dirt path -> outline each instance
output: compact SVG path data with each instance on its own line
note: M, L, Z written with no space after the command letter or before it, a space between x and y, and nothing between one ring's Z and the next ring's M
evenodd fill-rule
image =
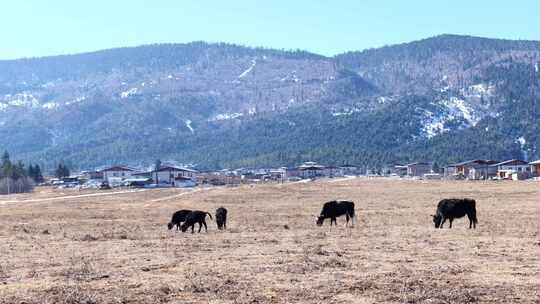
M15 203L26 203L43 202L61 200L74 199L88 197L108 196L115 195L125 194L148 191L146 189L140 189L136 190L129 190L112 192L96 193L73 195L53 197L48 198L36 199L18 200L0 201L0 206Z

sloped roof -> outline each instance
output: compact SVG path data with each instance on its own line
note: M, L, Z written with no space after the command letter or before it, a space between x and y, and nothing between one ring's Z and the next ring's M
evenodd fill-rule
M535 161L528 163L531 165L540 165L540 160L537 160Z
M452 167L461 166L472 164L489 165L498 163L497 161L493 160L488 160L476 159L474 160L470 160L458 163L448 165L448 167Z
M132 172L137 171L136 169L128 166L122 165L115 165L113 166L107 167L100 170L98 172L116 171L128 171Z
M197 172L197 171L190 169L182 167L171 165L162 165L159 170L157 170L158 172L169 171L180 171L193 172L193 173Z
M517 162L522 165L526 165L527 163L526 161L515 159L510 159L512 160L508 160L494 164L490 165L491 166L500 166L508 164L515 162Z

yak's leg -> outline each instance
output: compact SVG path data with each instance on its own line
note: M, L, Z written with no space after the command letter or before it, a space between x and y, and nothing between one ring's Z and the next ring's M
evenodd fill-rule
M443 229L444 221L445 223L446 219L445 217L442 217L441 222L439 228L442 229Z
M473 217L469 214L467 214L467 216L469 220L470 224L469 223L469 228L470 230L473 226L474 222Z
M194 233L194 228L195 224L194 222L191 226L192 233Z
M202 222L197 223L199 224L199 228L198 233L200 233L202 228Z
M337 218L335 217L333 218L334 224L336 227L337 225Z
M449 218L449 228L453 228L452 227L453 218Z
M349 222L350 219L349 214L346 214L346 228L348 226Z
M207 232L207 225L205 221L203 221L202 224L203 224L205 228L205 232Z

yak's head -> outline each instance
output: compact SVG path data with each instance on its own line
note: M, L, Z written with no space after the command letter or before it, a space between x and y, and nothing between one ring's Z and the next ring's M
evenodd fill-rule
M173 227L175 225L171 222L170 221L167 225L167 226L170 231Z
M319 226L322 226L325 218L322 216L318 216L317 219L316 223L318 227Z
M181 230L182 232L186 232L188 228L188 224L187 226L185 223L181 225Z
M433 215L433 222L435 226L435 228L439 228L439 227L441 223L442 218L441 216L437 214L438 215Z

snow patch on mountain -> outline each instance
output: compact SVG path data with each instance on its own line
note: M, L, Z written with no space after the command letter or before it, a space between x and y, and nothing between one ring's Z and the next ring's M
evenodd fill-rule
M344 109L339 111L335 111L331 113L333 117L342 116L348 116L354 114L352 113L360 112L360 109L356 108L346 108Z
M87 97L85 96L81 96L71 101L66 102L65 104L67 105L79 103L85 100L86 100Z
M185 124L187 128L192 132L190 133L194 133L194 130L192 126L192 121L188 119L186 121L185 119Z
M139 91L138 88L132 88L128 90L120 93L120 97L123 99L128 98L131 96L138 94Z
M249 74L253 69L256 65L256 60L251 60L251 66L243 72L238 76L239 79L243 78Z
M43 103L42 108L47 110L51 110L55 109L59 107L59 104L55 102L49 102L44 104Z
M462 117L469 122L470 126L475 126L481 118L480 116L476 114L474 110L465 100L456 97L452 97L448 100L442 100L442 104L446 106L449 112L449 117L453 118L456 117Z
M292 81L290 82L295 82L295 83L299 82L299 79L296 74L296 70L292 70L290 74L280 79L281 82Z
M523 159L523 160L527 161L528 159L528 152L525 148L525 146L527 143L526 139L522 136L521 136L516 139L516 144L517 142L520 146L521 151Z
M213 117L214 118L209 119L209 121L218 121L235 119L243 116L245 114L241 113L225 113L223 114L218 114Z
M4 100L7 104L11 106L22 107L34 108L39 107L39 103L37 99L31 94L26 92L22 92L14 95L8 94L4 96Z
M434 112L429 110L424 110L424 114L423 127L422 131L427 138L431 138L437 135L441 134L450 130L447 126L447 123L451 121L458 120L464 121L464 124L460 127L469 127L474 126L483 118L487 115L485 111L478 110L471 104L465 100L457 97L450 97L449 99L445 99L433 104L438 109Z
M535 72L539 72L539 64L537 63L535 63Z

